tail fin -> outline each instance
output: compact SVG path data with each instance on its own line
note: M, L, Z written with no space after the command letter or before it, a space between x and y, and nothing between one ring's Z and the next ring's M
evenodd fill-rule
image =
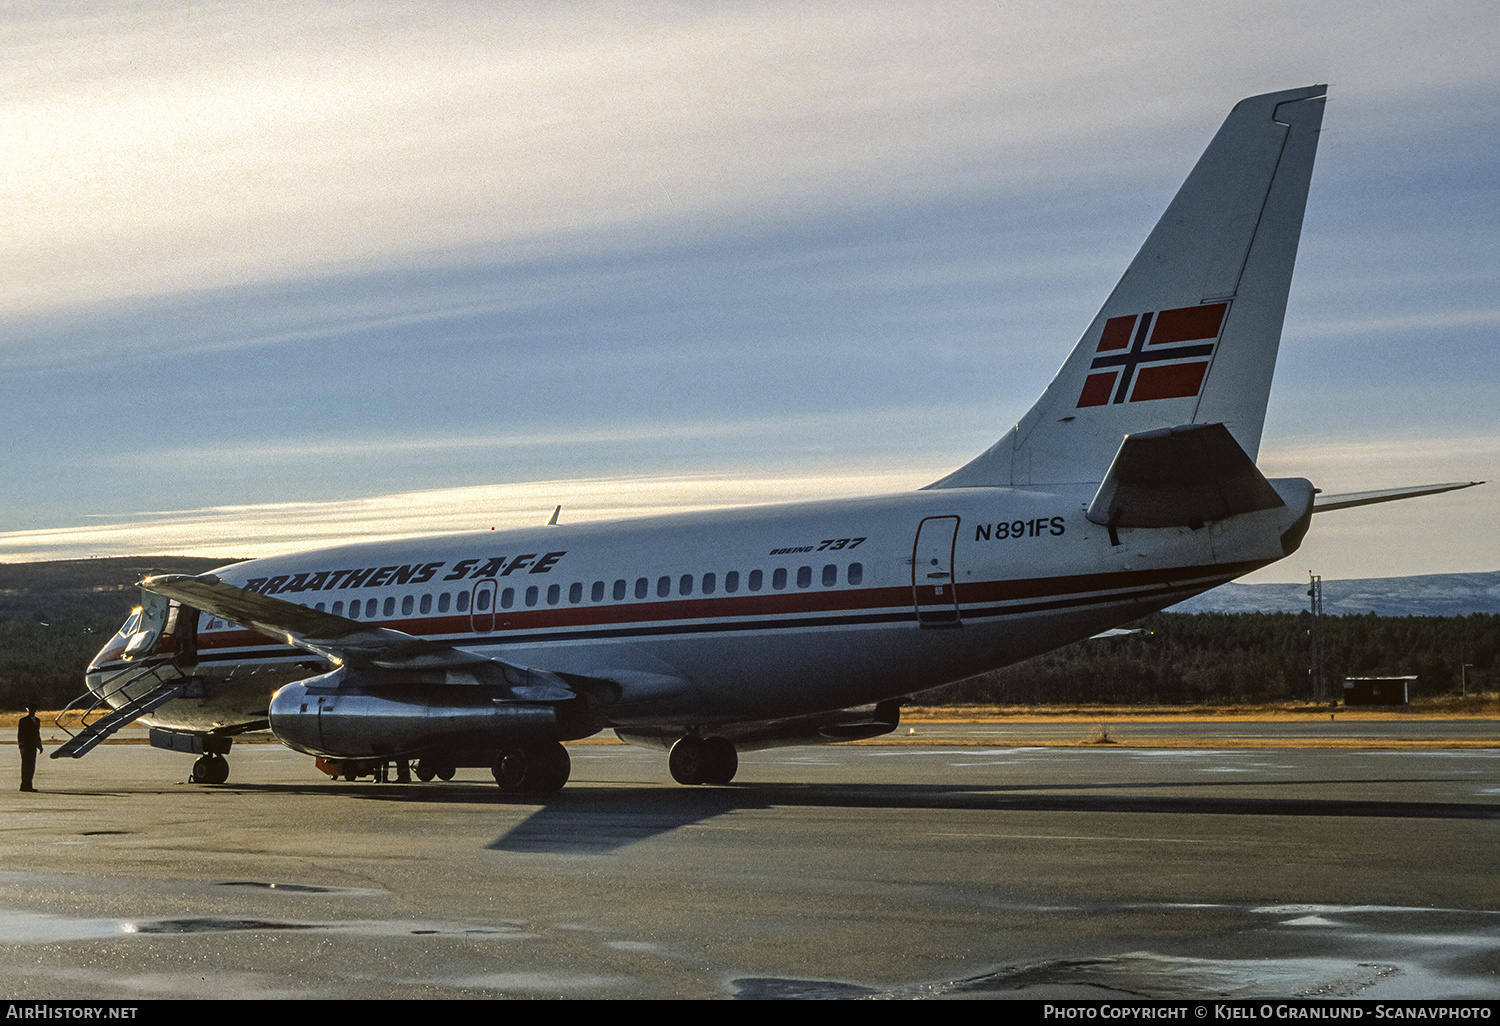
M1325 101L1326 85L1249 97L1236 105L1070 356L1033 408L995 446L929 488L1100 482L1125 434L1192 424L1223 423L1252 461L1258 450Z

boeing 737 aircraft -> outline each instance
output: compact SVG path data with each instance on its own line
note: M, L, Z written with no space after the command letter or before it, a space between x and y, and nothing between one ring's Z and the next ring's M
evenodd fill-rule
M742 750L862 739L895 729L903 697L1087 638L1284 558L1298 548L1314 512L1467 486L1467 482L1324 498L1307 479L1266 479L1255 466L1327 91L1318 86L1252 97L1236 106L1042 397L993 447L933 484L909 494L347 545L237 563L201 576L157 576L142 581L143 603L89 666L87 684L104 715L52 755L79 755L124 723L143 716L156 746L198 755L195 780L224 782L232 737L259 729L341 773L398 759L446 780L457 767L489 767L504 790L542 793L563 787L571 766L563 743L612 729L623 741L667 751L671 775L682 784L729 783Z

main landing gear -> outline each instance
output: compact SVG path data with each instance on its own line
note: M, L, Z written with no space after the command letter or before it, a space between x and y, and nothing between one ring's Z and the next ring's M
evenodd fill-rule
M669 752L669 770L676 781L683 784L727 784L733 779L738 767L737 751L731 742L721 737L702 738L694 736L685 736L674 743Z
M227 760L223 755L215 753L206 753L194 762L191 773L191 782L201 784L222 784L226 782L229 772Z
M503 750L498 754L492 769L497 784L506 792L553 792L562 788L570 775L570 759L564 745L552 742Z

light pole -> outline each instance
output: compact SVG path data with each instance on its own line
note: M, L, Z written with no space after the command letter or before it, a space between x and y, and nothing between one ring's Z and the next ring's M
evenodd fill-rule
M1320 575L1310 575L1310 586L1306 594L1310 597L1311 627L1309 631L1310 663L1309 674L1311 678L1313 703L1320 703L1324 697L1323 691L1321 648L1322 583Z

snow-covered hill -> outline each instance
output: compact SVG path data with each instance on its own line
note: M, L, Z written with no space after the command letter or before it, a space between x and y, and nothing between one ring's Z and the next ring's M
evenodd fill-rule
M1374 613L1384 616L1456 616L1477 613L1500 614L1500 571L1477 573L1441 574L1349 580L1324 580L1322 586L1324 615L1337 615ZM1297 612L1309 609L1308 582L1293 584L1228 584L1170 608L1170 612Z

